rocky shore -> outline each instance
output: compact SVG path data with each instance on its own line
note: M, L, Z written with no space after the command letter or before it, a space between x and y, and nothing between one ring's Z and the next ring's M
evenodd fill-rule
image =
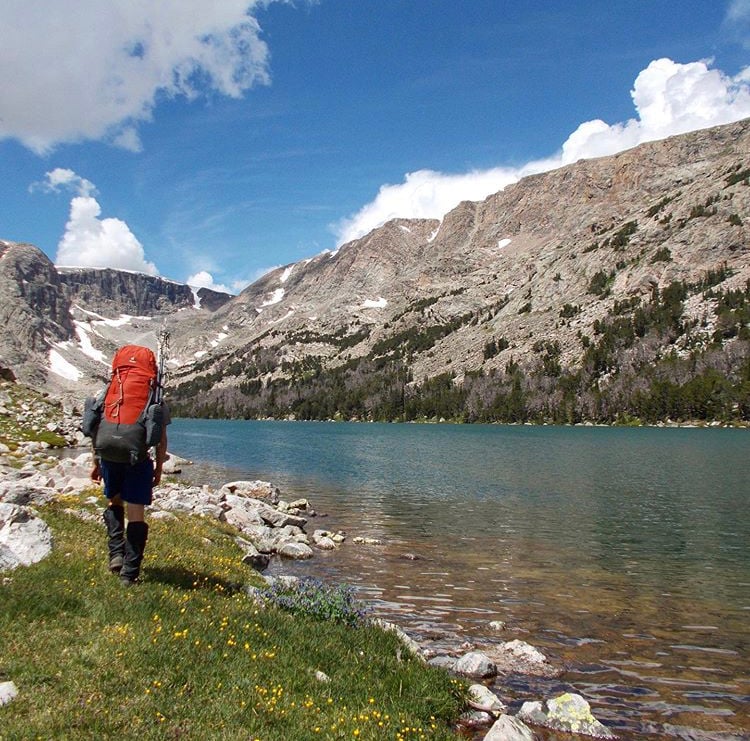
M72 494L87 497L86 504L104 504L100 489L90 481L91 456L80 433L76 418L51 404L48 409L27 401L19 403L5 388L0 388L0 421L4 424L0 445L0 590L4 579L11 579L13 569L40 561L50 553L53 543L52 533L44 521L42 505ZM229 525L236 531L235 540L248 567L262 573L272 559L311 559L317 550L368 546L367 539L314 527L316 512L306 498L287 501L272 483L260 481L232 481L217 488L185 484L173 477L189 462L172 455L165 468L166 482L156 488L149 516L153 519L168 519L183 515L211 518ZM593 717L588 703L579 695L570 693L527 703L512 713L500 697L485 684L496 679L494 687L502 686L503 675L561 676L563 670L532 646L518 639L485 647L466 643L438 651L416 642L395 624L376 619L377 625L398 635L406 651L431 664L474 681L470 691L471 709L460 718L461 728L486 741L509 741L535 739L534 727L601 738L615 738L613 733ZM14 439L8 428L31 430L33 437L57 436L68 446L65 457L50 449L50 441ZM0 705L13 701L18 691L12 681L0 683ZM71 506L69 513L80 518L100 520L89 508ZM294 587L295 576L265 577L269 583L281 578ZM488 631L502 629L502 625L488 625Z

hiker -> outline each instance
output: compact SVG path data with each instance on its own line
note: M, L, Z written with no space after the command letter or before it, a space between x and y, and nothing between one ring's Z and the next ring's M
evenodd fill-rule
M128 344L116 352L112 362L112 376L109 386L96 397L86 400L82 429L85 434L93 439L94 465L91 476L94 481L102 481L109 504L103 513L108 539L108 568L114 573L118 573L123 584L131 586L138 578L148 535L148 525L145 521L145 507L152 503L153 489L161 480L163 464L167 458L167 426L170 422L169 410L163 400L163 360L158 364L151 349ZM149 452L152 447L155 452L153 459Z

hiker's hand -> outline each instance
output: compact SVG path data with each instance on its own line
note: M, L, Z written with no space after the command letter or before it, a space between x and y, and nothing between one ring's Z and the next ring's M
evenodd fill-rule
M91 480L97 483L101 482L101 473L100 468L98 462L96 462L93 467L91 471L90 476Z
M162 466L157 464L154 468L153 482L153 486L159 485L162 475Z

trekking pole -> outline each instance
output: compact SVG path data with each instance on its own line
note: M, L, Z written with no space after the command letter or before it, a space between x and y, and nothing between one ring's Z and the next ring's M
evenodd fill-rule
M157 361L158 369L156 395L155 401L160 404L163 400L166 371L166 363L168 358L170 333L166 328L166 326L162 326L157 336Z

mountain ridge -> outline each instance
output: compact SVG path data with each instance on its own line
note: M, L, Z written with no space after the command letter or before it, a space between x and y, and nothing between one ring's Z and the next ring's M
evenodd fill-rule
M748 335L750 292L750 119L646 144L621 153L530 176L479 202L462 202L441 219L395 219L334 251L273 270L231 300L218 299L210 311L193 312L182 288L149 292L147 278L129 279L107 270L70 285L72 272L60 271L47 282L72 304L74 332L81 333L82 310L111 315L123 306L145 306L153 317L128 331L99 332L109 344L129 336L142 340L154 335L154 319L171 329L171 390L177 413L216 416L383 419L449 418L470 421L613 421L618 418L716 417L732 421L747 419L744 384L750 382ZM688 383L706 387L699 394L721 396L721 405L692 410L680 408ZM76 342L58 309L50 340ZM656 387L682 401L672 407L652 402ZM709 370L722 378L706 380Z
M678 281L697 287L707 273L729 266L722 284L727 291L742 288L748 278L748 199L745 187L750 124L746 121L647 144L611 157L582 161L558 170L531 176L480 202L463 202L440 221L396 219L329 254L268 274L211 318L227 327L228 339L212 353L213 360L175 374L189 394L193 378L209 397L205 403L227 415L298 415L292 402L301 389L300 379L311 373L327 373L361 357L379 365L399 353L379 353L389 341L404 346L410 334L417 336L406 351L410 378L402 394L448 371L458 385L468 373L502 371L511 363L544 364L537 343L560 343L558 359L566 367L581 367L596 322L605 321L618 302L635 300L650 303L654 289L663 289ZM689 298L686 319L706 321L705 337L710 336L714 299L699 300ZM280 391L288 399L282 407L257 403L249 395L279 396ZM357 405L352 417L369 419L377 405ZM495 355L486 351L492 341L503 346ZM236 392L242 386L249 392L243 400ZM321 408L314 416L324 416L333 410ZM334 413L347 417L349 410L335 409ZM205 413L201 409L188 405L186 411ZM594 284L602 281L600 296Z

